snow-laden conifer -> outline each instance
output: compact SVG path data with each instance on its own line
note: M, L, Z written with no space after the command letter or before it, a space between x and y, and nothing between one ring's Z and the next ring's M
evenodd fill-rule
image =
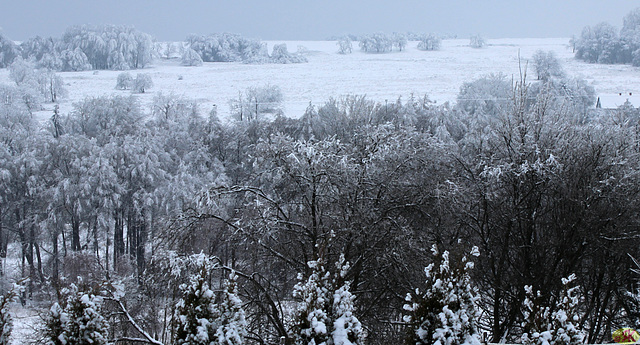
M361 323L355 315L354 297L350 291L350 282L345 279L349 269L349 265L342 254L336 264L337 274L333 275L328 270L323 258L308 263L311 273L306 279L299 277L300 281L294 288L294 296L300 300L297 310L294 340L297 345L358 345L363 344L365 336Z
M208 272L207 265L203 264L198 275L191 276L189 284L181 284L182 296L181 300L177 303L174 318L174 327L175 335L174 344L179 345L209 345L217 339L216 333L218 328L217 318L218 314L214 293L209 287L207 282Z
M107 344L108 340L108 324L101 312L102 298L89 292L78 291L77 287L72 285L61 305L56 303L52 306L45 321L45 326L44 335L48 345L100 345Z
M219 312L218 323L219 325L216 334L217 340L219 345L242 345L247 334L247 324L244 311L242 308L242 302L238 295L237 284L237 276L233 271L224 285L218 308Z
M350 281L345 280L346 275L349 268L349 264L345 262L344 254L336 264L339 271L339 276L335 279L337 282L344 281L341 285L333 294L333 307L332 305L333 323L332 339L334 345L359 345L363 343L364 338L364 334L361 323L355 315L354 297L350 291Z
M293 295L300 300L297 310L296 324L294 337L296 345L317 345L328 344L329 336L330 319L327 312L330 308L333 301L330 294L330 274L326 270L324 261L322 259L308 262L311 273L307 279L302 281L302 275L298 276L301 281L294 287Z
M408 294L406 299L408 303L403 307L409 313L404 317L404 321L411 325L411 333L408 340L409 344L460 345L480 345L477 325L479 314L476 304L477 304L478 296L472 287L469 274L474 265L464 256L457 262L451 263L448 250L440 254L434 244L432 251L437 260L425 268L426 281L424 293L416 289L414 294ZM475 246L470 255L478 256L478 251Z

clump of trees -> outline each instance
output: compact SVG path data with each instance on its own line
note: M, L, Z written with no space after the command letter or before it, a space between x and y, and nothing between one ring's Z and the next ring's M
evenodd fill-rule
M220 34L212 34L207 36L201 35L189 35L186 40L187 47L195 51L201 58L205 62L245 62L249 63L264 62L269 59L266 45L258 40L246 38L237 34L224 33Z
M61 71L79 71L93 69L119 70L138 69L143 68L151 63L155 53L153 39L150 35L139 31L129 26L105 25L98 26L83 25L69 27L61 38L43 38L38 36L21 43L20 48L22 57L27 60L32 59L40 67Z
M435 34L429 33L431 34L424 34L419 36L418 40L419 42L417 47L419 50L423 50L427 51L432 50L439 50L441 46L441 38Z
M359 37L359 42L360 50L366 53L387 53L393 50L394 45L397 45L396 41L394 41L394 37L390 35L380 32L376 32L378 33L368 35L364 35Z
M233 62L256 63L279 63L283 64L294 63L302 63L307 62L306 57L300 53L289 53L286 44L280 44L274 45L272 54L269 55L266 44L258 40L245 38L237 34L224 33L222 34L214 34L206 36L198 35L191 35L187 38L185 52L183 55L183 65L194 66L201 64L201 62Z
M305 56L299 53L292 54L288 52L287 46L284 42L283 44L276 44L273 46L273 50L269 60L272 63L286 64L295 63L303 63L308 62Z
M604 22L599 23L593 26L588 26L584 27L580 36L572 41L574 48L576 58L582 60L593 63L614 64L632 64L635 66L640 66L640 7L627 14L624 18L622 30L618 31L615 27L608 23Z

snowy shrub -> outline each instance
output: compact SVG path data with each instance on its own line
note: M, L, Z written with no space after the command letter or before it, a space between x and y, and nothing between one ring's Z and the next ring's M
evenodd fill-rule
M525 286L525 292L526 296L523 311L524 321L522 325L524 332L521 339L524 345L577 345L583 343L584 333L577 328L577 324L579 320L577 310L579 299L577 290L577 286L571 286L577 277L573 275L562 279L563 288L554 306L546 306L544 302L549 300L542 297L539 291L534 293L532 286Z
M66 344L66 330L68 319L68 315L58 303L54 303L50 309L48 314L45 320L44 336L47 341L47 345L61 345Z
M425 268L426 279L424 293L417 289L414 294L408 294L406 298L407 304L403 307L408 313L403 320L411 326L411 332L407 343L419 345L479 345L480 341L477 326L479 315L476 304L479 298L471 285L469 274L474 265L464 255L460 261L451 263L448 250L439 254L434 244L432 248L436 261ZM475 246L470 254L478 257L478 250Z
M439 50L441 45L441 41L442 41L440 37L434 34L424 34L419 37L419 42L417 47L419 50L423 50L427 51L432 50Z
M133 85L133 78L130 73L126 72L121 72L123 73L118 74L117 79L116 89L122 90L126 90L131 88Z
M326 344L329 338L329 332L328 328L330 323L328 312L330 310L332 301L330 298L330 274L326 271L324 262L321 260L316 261L310 261L308 265L312 272L307 279L298 283L294 288L293 296L301 301L298 304L294 337L296 345L321 344Z
M184 66L201 66L203 63L203 61L199 54L194 50L190 48L186 48L182 56L181 64Z
M137 93L145 93L146 90L152 87L153 87L153 82L150 75L145 73L139 73L133 81L132 88L132 92Z

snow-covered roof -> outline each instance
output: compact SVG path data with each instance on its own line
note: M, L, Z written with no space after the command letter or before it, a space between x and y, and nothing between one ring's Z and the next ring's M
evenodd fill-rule
M636 108L640 107L640 92L636 93L627 91L628 92L621 92L617 94L602 94L598 96L600 104L600 108L605 109L615 109L624 104L627 100Z

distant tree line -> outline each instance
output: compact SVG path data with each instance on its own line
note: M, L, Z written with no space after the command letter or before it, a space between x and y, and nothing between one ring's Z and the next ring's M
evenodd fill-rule
M573 38L572 43L575 53L575 58L593 63L612 64L631 64L635 66L640 66L640 7L627 14L624 18L622 30L618 31L615 27L608 23L602 22L593 26L588 26L584 27L579 38Z
M237 34L225 33L220 34L202 35L191 35L187 37L186 42L187 48L183 57L183 61L188 60L188 61L197 60L196 53L203 62L233 62L256 63L298 63L307 62L307 60L303 55L289 53L285 44L274 45L271 57L268 52L266 44L256 39L249 39ZM185 57L187 53L191 57Z

